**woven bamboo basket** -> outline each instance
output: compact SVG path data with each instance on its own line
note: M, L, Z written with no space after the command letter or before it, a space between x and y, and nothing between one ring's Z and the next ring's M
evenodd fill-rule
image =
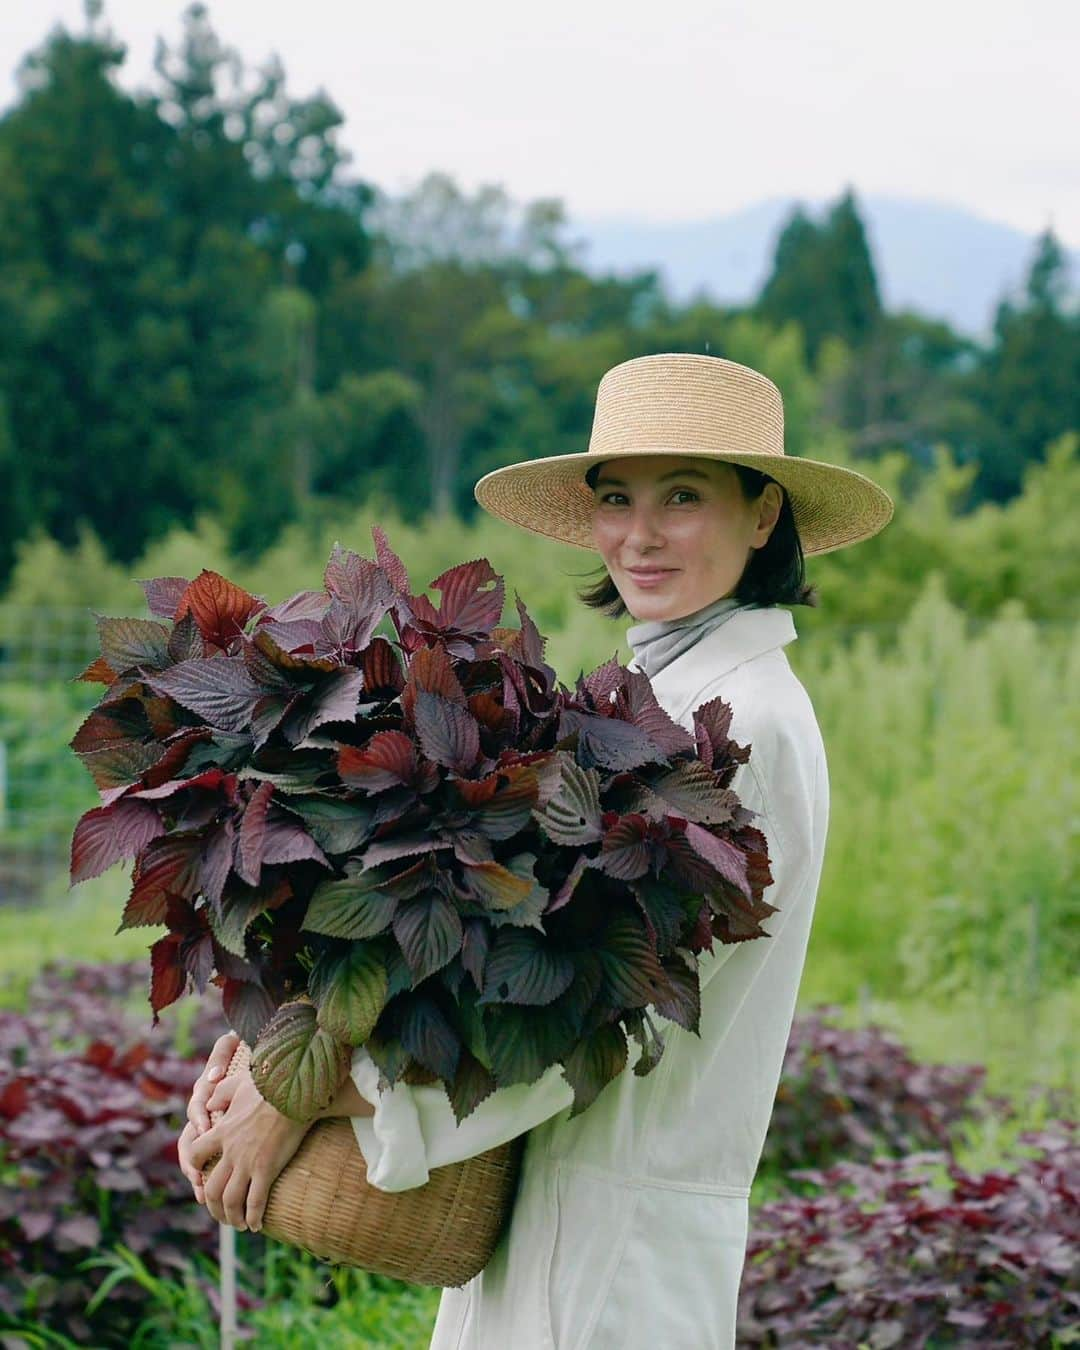
M269 1237L302 1249L322 1260L351 1266L419 1284L443 1287L460 1286L479 1273L488 1262L512 1211L525 1135L462 1162L433 1169L426 1184L398 1192L386 1192L367 1183L365 1162L348 1117L324 1119L311 1127L297 1151L270 1188L261 1231ZM242 1041L232 1056L226 1075L243 1072L249 1066L251 1049ZM207 1175L217 1159L210 1159L203 1171ZM214 1124L222 1112L210 1113Z

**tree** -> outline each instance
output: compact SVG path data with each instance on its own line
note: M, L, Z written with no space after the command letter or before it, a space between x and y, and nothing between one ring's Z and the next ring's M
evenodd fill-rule
M1003 502L1020 490L1026 464L1043 460L1050 442L1067 431L1080 429L1080 315L1071 297L1066 258L1051 228L1040 233L1020 301L1003 298L997 307L991 347L971 382L973 394L982 409L980 469L975 489L982 498Z
M798 322L805 332L807 355L815 364L822 343L827 337L839 338L854 349L870 341L881 319L882 311L873 260L851 188L830 209L822 225L817 225L797 206L778 237L771 273L753 307L757 316L778 325L791 320Z

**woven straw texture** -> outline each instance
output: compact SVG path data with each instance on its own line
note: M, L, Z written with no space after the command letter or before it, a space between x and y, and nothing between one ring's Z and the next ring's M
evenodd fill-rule
M419 1284L445 1287L463 1285L487 1264L512 1210L525 1136L464 1161L432 1170L426 1185L398 1192L387 1192L367 1184L365 1163L348 1118L321 1120L309 1130L302 1144L271 1187L261 1229L268 1237L300 1248L327 1262L352 1266ZM242 1072L250 1063L250 1048L242 1041L231 1059L226 1075ZM211 1171L215 1160L209 1160L203 1175ZM214 1124L222 1113L212 1112Z
M566 543L593 550L591 523L595 496L583 477L590 465L606 459L637 454L667 454L721 459L761 469L786 488L805 555L827 553L870 537L886 526L895 509L891 498L878 484L853 469L784 454L784 419L781 395L776 385L759 371L722 358L690 353L664 353L631 359L608 370L599 383L588 452L533 459L493 470L475 483L474 494L481 507L506 521Z

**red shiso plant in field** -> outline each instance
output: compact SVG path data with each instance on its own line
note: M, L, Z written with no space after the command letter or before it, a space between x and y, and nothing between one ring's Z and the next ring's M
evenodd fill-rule
M544 659L544 642L518 596L519 629L500 627L504 584L484 558L455 566L432 581L441 603L412 592L405 568L376 526L374 562L335 544L320 589L303 591L272 607L215 572L141 581L153 619L97 617L102 655L77 677L108 686L70 743L97 784L101 803L78 820L71 842L72 885L131 858L133 880L119 928L165 925L150 951L152 1017L192 987L220 986L226 1018L253 1048L252 1073L263 1096L292 1118L309 1119L331 1101L348 1073L353 1047L364 1046L379 1066L381 1085L425 1074L442 1082L459 1121L498 1086L529 1082L560 1062L579 1112L628 1064L630 1037L641 1047L633 1072L649 1073L663 1053L663 1037L650 1011L699 1035L699 955L714 945L765 937L763 889L772 881L765 838L729 784L751 749L729 739L731 708L716 698L695 710L690 733L659 706L647 677L610 659L567 689ZM374 632L387 615L396 638Z

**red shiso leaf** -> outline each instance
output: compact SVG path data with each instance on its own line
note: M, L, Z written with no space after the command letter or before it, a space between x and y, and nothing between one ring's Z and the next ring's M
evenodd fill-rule
M451 659L443 645L422 648L416 652L409 665L408 681L410 695L422 691L438 695L451 702L465 707L467 701L463 689L454 672Z
M744 763L749 759L751 751L750 745L741 746L729 737L733 706L718 696L696 708L693 712L694 733L700 760L720 775L720 786L727 787L737 764Z
M372 525L372 534L375 541L376 558L379 565L387 575L395 590L403 596L409 597L411 589L407 571L401 560L389 546L385 532L380 525Z
M321 621L329 605L331 597L324 591L305 590L297 593L262 613L257 620L256 630L267 624L280 623L286 626L297 621L308 620Z
M200 885L208 901L219 908L222 895L233 861L235 829L233 821L227 818L200 841L201 856Z
M423 752L430 760L458 774L465 775L473 769L480 754L479 725L467 709L439 695L419 691L416 696L414 716L416 730Z
M483 728L501 741L508 739L509 733L514 723L513 717L490 691L480 691L468 697L468 709Z
M99 707L90 712L68 745L77 753L98 751L113 743L141 739L149 732L149 724L141 700L137 698L125 698L104 709Z
M396 731L382 731L372 736L363 747L343 746L337 756L337 772L343 783L375 793L394 787L414 784L417 767L415 744L406 734Z
M274 806L267 818L263 843L262 864L290 863L308 859L316 861L329 868L329 861L314 839L295 819Z
M293 623L273 623L258 627L251 640L254 644L273 664L279 670L307 673L315 671L328 672L341 669L341 662L331 657L315 657L313 653L314 645L321 632L320 623L310 620L304 620ZM298 649L306 646L312 650L306 654L297 654Z
M356 717L363 684L363 674L357 667L343 667L329 675L306 701L284 719L283 734L292 745L300 746L316 728L330 722L353 723Z
M142 586L151 613L166 618L175 619L177 609L186 590L190 583L188 578L170 576L151 579L138 579L138 583Z
M153 840L141 854L135 865L133 886L117 932L127 928L164 923L166 919L169 893L191 899L199 889L200 859L199 840L193 836L176 835Z
M259 886L262 863L262 849L266 831L266 817L274 789L272 783L264 782L257 787L248 803L241 820L239 835L234 855L235 869L240 877L251 886Z
M249 619L266 608L264 601L250 594L220 574L209 569L205 569L184 589L173 618L179 620L190 611L205 639L224 650L243 631Z
M156 692L163 693L197 714L212 726L231 731L243 731L249 727L254 706L262 695L262 690L254 683L242 658L220 657L197 658L177 664L164 671L146 676L146 681Z
M689 820L685 828L686 838L693 848L730 884L742 892L748 899L751 895L751 888L747 873L747 861L742 851L726 840L719 837Z
M235 775L229 775L216 766L207 769L189 778L170 780L151 787L140 788L128 794L132 798L154 800L166 798L183 789L197 787L212 788L226 782L231 778L235 781Z
M400 693L405 685L405 673L393 646L384 637L376 636L368 645L362 654L360 669L363 674L365 690L371 695L377 692L391 696Z
M150 1003L154 1014L153 1025L157 1026L160 1020L158 1014L163 1008L176 1001L184 992L187 980L187 973L179 959L180 934L169 933L153 944L150 950L151 969Z
M505 583L494 571L487 559L477 559L450 568L432 581L429 588L442 591L440 607L437 612L425 596L412 597L412 606L417 618L435 628L446 629L451 628L464 633L488 633L500 619L504 603ZM496 584L486 592L480 588L490 582Z
M126 798L109 806L93 809L85 813L77 824L71 841L70 879L72 885L101 874L116 862L134 856L151 841L165 832L165 826L157 811L149 805Z
M596 860L596 865L609 875L622 880L633 880L645 874L649 870L650 852L648 843L649 823L642 814L630 813L621 817L603 836L600 854Z
M164 754L144 774L146 787L154 787L168 781L185 764L194 744L212 739L213 734L211 728L200 727L186 729L175 735L175 739L170 740L164 748Z
M169 638L168 653L170 660L174 663L202 657L208 655L206 643L195 621L193 614L189 611L174 626Z
M111 685L118 678L117 674L101 656L92 661L80 674L73 677L74 681L81 681Z

